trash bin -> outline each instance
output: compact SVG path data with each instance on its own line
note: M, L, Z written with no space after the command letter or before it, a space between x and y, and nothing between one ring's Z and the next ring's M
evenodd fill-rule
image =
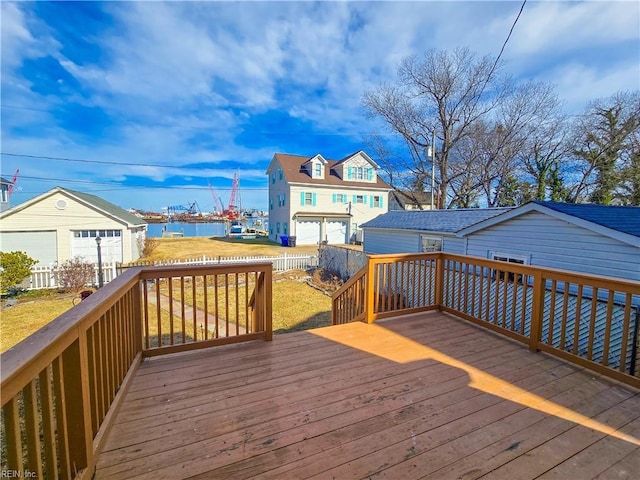
M285 247L288 246L289 237L286 235L282 235L281 237L280 235L281 241L281 245Z
M296 236L289 236L288 241L288 246L291 247L296 247Z

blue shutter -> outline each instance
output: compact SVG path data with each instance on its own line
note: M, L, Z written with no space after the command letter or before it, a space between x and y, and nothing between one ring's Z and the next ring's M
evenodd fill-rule
M375 196L371 195L369 197L370 208L373 208L374 206L374 197Z
M352 203L355 205L357 202L356 195L353 195L352 198Z
M286 194L282 194L282 206L285 206L286 204Z
M270 210L274 209L273 208L273 199L270 199Z
M370 182L373 178L372 171L372 168L367 168L367 178Z
M348 203L348 194L345 192L343 195L343 203Z
M379 203L381 208L383 208L383 200L384 196L382 195L378 198L380 198L380 202Z
M367 200L367 195L363 195L363 204L365 204L366 206Z
M347 167L348 173L348 179L352 179L352 167Z
M332 203L336 203L337 200L336 199L337 196L334 192L332 195Z
M305 204L305 193L303 190L300 194L300 198L301 206L304 206Z
M316 206L316 194L314 191L312 194L312 206Z

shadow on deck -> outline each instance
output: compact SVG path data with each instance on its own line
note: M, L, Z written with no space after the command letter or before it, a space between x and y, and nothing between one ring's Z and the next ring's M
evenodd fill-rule
M373 324L353 323L276 336L273 342L252 342L146 359L138 370L98 458L95 478L277 478L511 478L633 478L640 469L640 392L542 353L532 353L524 346L447 315L433 312L405 316Z

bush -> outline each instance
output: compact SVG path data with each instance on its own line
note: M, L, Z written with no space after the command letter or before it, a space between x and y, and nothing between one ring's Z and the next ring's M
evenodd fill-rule
M0 252L0 289L5 292L16 289L23 280L30 276L32 267L38 262L19 250L13 252Z
M62 263L58 268L57 277L59 285L65 290L77 291L83 288L88 284L93 283L94 277L94 267L91 263L87 262L81 257L76 257Z
M158 242L155 238L151 238L146 236L142 237L142 236L137 238L137 245L139 254L143 257L147 257L151 256L153 252L158 246Z

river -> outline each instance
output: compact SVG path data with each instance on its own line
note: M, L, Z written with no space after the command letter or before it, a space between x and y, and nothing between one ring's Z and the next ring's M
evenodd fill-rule
M221 222L209 223L197 223L175 222L167 223L157 224L149 223L147 226L147 236L158 238L163 236L163 231L180 234L181 232L184 237L194 237L198 236L209 237L225 237L225 224ZM251 227L255 224L251 217L246 226ZM268 227L268 222L266 218L262 218L261 221Z

